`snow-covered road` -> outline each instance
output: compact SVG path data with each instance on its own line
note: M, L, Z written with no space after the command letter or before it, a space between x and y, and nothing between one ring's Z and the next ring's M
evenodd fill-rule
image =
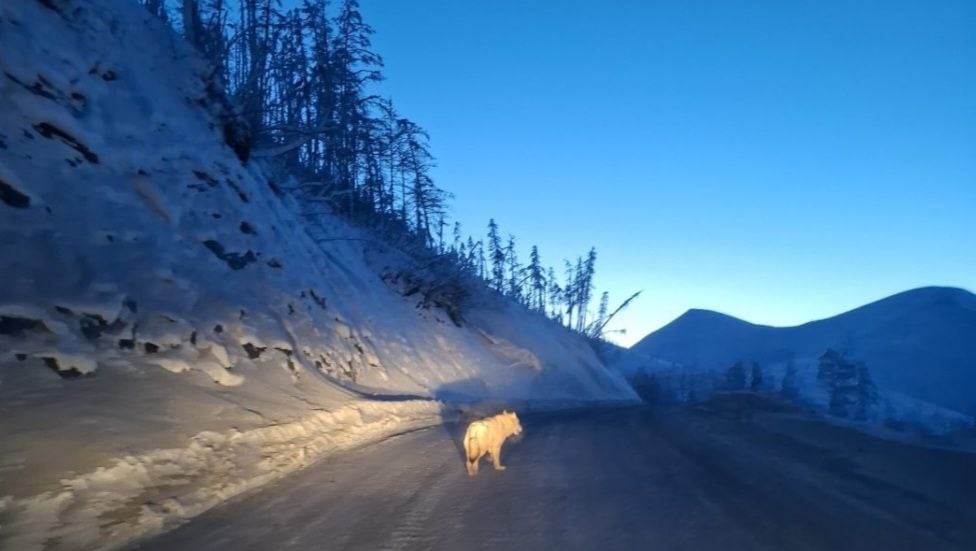
M923 448L883 441L796 415L713 410L659 412L643 408L526 415L522 441L508 444L503 453L504 473L485 468L475 479L466 476L457 443L457 426L446 426L410 433L324 461L267 488L212 511L171 532L141 545L145 550L398 549L792 549L976 549L976 455Z

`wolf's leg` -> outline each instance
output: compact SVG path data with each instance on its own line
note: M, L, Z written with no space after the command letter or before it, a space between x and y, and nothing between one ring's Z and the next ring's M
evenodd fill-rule
M505 470L506 467L502 466L500 458L501 454L501 446L492 449L491 453L492 457L493 463L495 470Z

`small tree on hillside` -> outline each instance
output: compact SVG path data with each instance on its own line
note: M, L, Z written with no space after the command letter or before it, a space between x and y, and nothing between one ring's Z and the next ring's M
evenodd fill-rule
M764 386L764 379L762 367L757 362L752 361L751 373L750 390L757 392L763 390Z
M489 224L488 242L487 242L491 276L490 283L496 290L501 291L504 289L505 277L505 263L506 257L498 226L494 219L490 219Z
M736 391L740 391L746 389L746 375L743 363L744 362L738 361L727 369L725 376L725 386L727 390Z
M852 408L857 402L857 384L858 372L857 365L845 359L843 355L833 350L828 350L820 357L818 369L818 379L824 387L828 395L828 409L831 415L845 418L849 416Z
M857 362L857 373L855 391L856 399L854 417L858 420L866 420L870 409L877 401L877 390L866 365L862 362Z
M546 306L546 277L537 246L533 245L531 249L530 258L530 263L528 268L531 290L530 295L529 306L534 309L545 314Z
M483 240L478 240L477 242L469 244L469 250L476 268L476 273L483 279L487 279L488 275L487 261L485 256Z
M794 400L799 397L799 390L797 382L797 369L795 363L791 360L787 365L783 379L781 384L780 393L783 397L790 400Z
M549 267L547 273L547 280L548 284L547 291L547 297L549 316L558 323L562 324L562 312L561 308L563 293L562 287L559 284L555 274L554 268Z
M597 317L591 325L588 331L591 337L599 339L603 337L603 329L606 324L609 312L609 292L604 291L601 296L598 308Z
M523 302L523 296L522 288L523 278L523 269L518 259L515 236L510 234L504 250L505 260L505 266L508 278L506 286L506 294L518 302Z

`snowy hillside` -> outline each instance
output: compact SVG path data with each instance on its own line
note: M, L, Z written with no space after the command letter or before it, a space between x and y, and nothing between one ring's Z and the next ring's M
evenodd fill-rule
M663 370L675 366L694 371L724 370L737 361L756 362L775 372L781 372L786 364L792 361L809 387L813 385L817 359L828 347L842 352L848 357L865 363L879 388L898 396L898 402L920 401L971 415L976 404L976 296L962 289L932 287L907 291L830 318L794 327L778 328L753 324L713 311L691 310L661 329L650 334L630 349L636 356L621 364L630 371L644 363Z
M410 260L337 219L328 220L316 244L296 215L296 207L255 161L243 164L229 145L220 121L221 103L208 85L206 66L160 22L129 0L18 0L0 3L0 284L0 546L5 549L79 549L117 546L302 466L321 454L386 434L440 421L451 408L432 399L556 402L633 400L634 394L622 378L605 369L584 341L556 324L483 290L475 293L458 327L441 309L423 308L388 276Z

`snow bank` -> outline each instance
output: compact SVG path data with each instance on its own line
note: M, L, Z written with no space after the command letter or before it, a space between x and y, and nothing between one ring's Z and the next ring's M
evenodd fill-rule
M129 0L22 0L0 4L0 304L0 547L70 549L112 547L279 476L328 451L442 419L438 401L470 400L560 404L632 401L636 396L621 376L606 369L578 336L487 291L475 292L460 328L441 310L424 308L382 277L397 254L339 219L327 217L313 233L297 214L296 205L256 162L243 164L223 139L220 102L214 101L205 64L160 22Z
M377 402L357 401L333 411L313 412L300 421L239 432L202 432L193 436L186 447L155 449L117 459L113 464L61 480L61 490L24 498L5 497L0 503L5 542L11 549L78 549L118 547L138 537L159 532L176 521L196 515L225 500L301 468L327 453L350 448L383 437L442 422L441 409L434 401Z

